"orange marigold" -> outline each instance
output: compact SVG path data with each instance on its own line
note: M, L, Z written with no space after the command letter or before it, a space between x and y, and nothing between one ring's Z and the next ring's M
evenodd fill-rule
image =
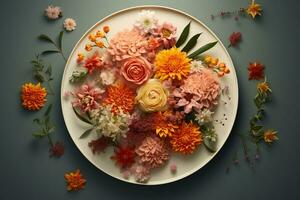
M103 104L106 105L111 105L112 107L112 112L116 114L120 112L121 110L126 113L130 113L133 109L134 107L134 103L135 95L133 91L124 84L119 83L119 84L111 86L107 89L107 97L104 99Z
M172 149L177 152L179 152L185 154L189 154L193 153L197 146L198 146L202 143L203 139L202 138L202 134L197 126L192 123L193 122L189 123L183 122L172 136L170 141Z
M161 137L165 137L169 136L170 137L175 132L178 127L178 126L173 124L167 119L169 112L165 111L167 112L159 112L154 115L155 119L154 125L156 134L160 136Z
M42 84L39 83L35 85L36 84L31 83L27 83L22 86L21 94L22 104L22 105L25 109L32 110L40 110L44 105L46 101L47 92L45 88L40 85Z
M86 181L82 175L79 169L76 170L76 171L64 174L66 175L64 176L67 182L67 190L71 191L72 190L76 190L83 189L85 185Z
M167 50L163 50L158 53L155 59L155 64L154 62L155 68L155 77L161 79L159 80L173 79L180 80L183 78L187 77L190 71L190 63L191 59L188 58L185 52L180 52L182 51L178 48L174 47L172 48Z

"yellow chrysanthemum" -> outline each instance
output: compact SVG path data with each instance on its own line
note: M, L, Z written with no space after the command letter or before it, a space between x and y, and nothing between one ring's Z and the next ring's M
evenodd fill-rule
M21 94L22 104L22 105L25 109L32 110L40 110L44 105L46 101L46 97L47 93L46 89L43 87L42 87L40 83L36 84L36 85L31 83L27 83L22 86Z
M161 79L159 80L174 79L181 80L182 78L187 77L190 71L190 63L191 59L188 58L185 52L181 52L179 48L174 47L172 48L167 50L163 50L158 53L155 59L155 64L154 62L155 68L155 77Z
M261 5L260 5L254 2L256 1L252 0L251 4L249 6L246 11L247 13L248 14L254 18L258 15L261 15L261 11L262 11Z

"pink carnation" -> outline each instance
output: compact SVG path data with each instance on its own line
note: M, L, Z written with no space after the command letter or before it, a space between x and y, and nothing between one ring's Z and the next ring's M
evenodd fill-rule
M176 30L177 28L170 23L166 22L165 23L159 26L158 27L154 32L154 35L159 37L159 41L160 41L162 47L166 49L168 49L174 46L176 42L176 36L175 38Z

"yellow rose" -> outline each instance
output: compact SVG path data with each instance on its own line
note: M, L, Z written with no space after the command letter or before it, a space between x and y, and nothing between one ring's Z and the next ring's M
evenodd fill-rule
M144 111L147 112L152 112L165 110L167 106L167 100L168 92L158 80L154 79L151 79L138 89L136 98L135 99L137 103L139 103L140 108Z

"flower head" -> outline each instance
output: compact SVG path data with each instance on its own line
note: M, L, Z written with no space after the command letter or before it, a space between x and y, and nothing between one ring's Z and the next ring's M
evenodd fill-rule
M64 176L67 182L67 190L71 191L83 189L85 185L86 181L82 175L79 169L76 170L76 171L64 174L66 175Z
M191 63L191 68L190 73L199 72L203 69L201 68L204 68L204 66L203 66L201 61L197 61L193 60Z
M165 80L170 79L174 80L175 79L180 80L187 77L190 71L190 61L191 61L187 56L185 52L181 52L179 48L174 47L168 50L163 50L158 53L155 59L155 64L154 62L155 68L155 77L160 79L161 80Z
M56 6L49 5L45 10L45 15L47 18L52 20L57 19L60 17L62 17L62 11L60 7Z
M167 111L165 112L158 112L154 114L154 121L155 133L160 137L165 137L172 136L172 135L178 127L178 126L174 124L169 121L169 117L171 113Z
M173 134L170 141L172 149L177 152L179 152L185 154L189 154L193 153L197 146L198 147L202 142L202 135L198 127L192 123L188 123L184 122L180 125L175 134Z
M277 136L277 131L275 131L270 129L266 131L265 130L263 137L265 142L268 143L272 143L274 141L279 139Z
M36 84L31 83L27 83L22 86L21 95L22 105L25 109L30 110L40 110L44 105L46 101L47 92L45 88L40 85L42 84L39 83L35 85Z
M101 70L100 76L99 77L99 81L100 81L102 85L107 85L105 86L112 85L115 81L116 80L115 73L113 71L109 70Z
M249 5L246 11L251 17L252 15L253 20L257 15L261 15L262 8L261 7L259 4L255 3L255 0L252 0L251 4Z
M118 147L120 148L116 148L114 152L115 153L114 156L111 157L111 159L115 160L116 164L122 168L126 168L132 166L133 163L134 165L135 159L135 152L133 148L125 147Z
M240 32L233 32L230 36L229 38L230 44L233 48L234 47L240 42L241 38L241 36L242 36Z
M136 154L137 152L139 162L151 168L155 168L160 166L166 162L169 158L169 154L167 149L163 141L156 137L146 137L140 146L136 149Z
M211 122L213 120L212 115L215 113L213 112L208 109L204 109L202 110L197 114L194 116L196 117L195 120L199 123L197 124L201 125Z
M133 172L132 172L134 176L136 181L142 183L146 183L150 178L150 172L149 167L141 165L140 165L133 167Z
M257 84L257 88L259 92L263 94L268 94L266 93L272 92L272 91L267 81L266 80L263 82L261 82Z
M96 140L93 140L88 143L88 145L91 149L93 153L93 154L98 153L104 152L104 151L111 143L111 139L108 137L101 136L101 137Z
M135 27L136 27L145 34L151 32L157 25L157 21L158 21L156 17L155 18L155 13L154 11L146 10L142 10L138 15L135 25Z
M61 142L57 142L52 146L51 147L49 151L50 151L50 156L60 157L61 156L64 154L64 146Z
M84 66L84 67L89 71L87 72L91 74L94 70L99 69L103 66L103 60L101 56L100 56L98 52L95 52L92 56L86 59Z
M71 31L75 30L75 29L77 25L75 20L71 18L66 18L63 24L64 28L68 31Z
M158 37L162 47L165 49L169 49L173 47L176 43L176 36L175 36L177 28L172 24L166 22L161 25L160 25L154 30L153 35Z
M173 92L173 96L175 99L175 108L183 107L184 109L184 113L190 113L193 109L198 112L202 107L202 105L198 102L200 99L200 98L197 94L185 93L180 90L181 89L176 88Z
M108 26L104 26L103 29L104 32L107 33L110 31L110 27Z
M249 63L248 71L249 75L249 80L260 80L264 78L264 65L258 62L253 62L255 63Z
M112 106L112 112L114 113L118 113L121 111L128 113L132 112L134 107L134 101L135 95L133 91L127 86L125 84L119 83L118 84L109 86L107 90L107 95L103 102L104 105L108 105Z

